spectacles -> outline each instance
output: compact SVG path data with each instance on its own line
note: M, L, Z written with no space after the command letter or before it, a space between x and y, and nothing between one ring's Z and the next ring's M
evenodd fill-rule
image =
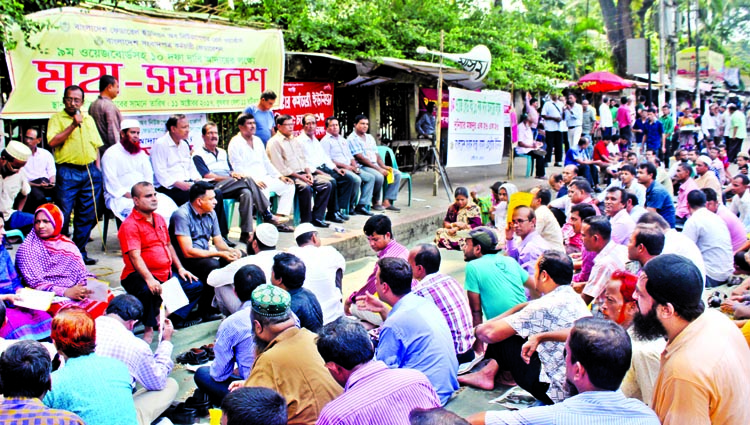
M522 224L522 223L530 221L529 219L515 219L511 221L513 222L511 223L516 224Z
M83 99L81 98L64 97L63 100L65 102L79 104L83 103Z
M25 136L24 135L24 140L35 140L36 138L37 137Z
M462 238L463 239L459 239L458 244L461 249L464 249L466 247L467 243L466 244L466 239Z

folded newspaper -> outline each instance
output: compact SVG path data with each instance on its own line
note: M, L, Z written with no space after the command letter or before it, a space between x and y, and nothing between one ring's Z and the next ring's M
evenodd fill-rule
M498 404L509 410L519 410L527 408L534 404L536 402L536 398L529 393L518 386L514 386L506 391L498 397L488 402Z

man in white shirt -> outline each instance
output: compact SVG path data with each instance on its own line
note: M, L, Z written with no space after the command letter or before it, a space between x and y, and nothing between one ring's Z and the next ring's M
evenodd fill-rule
M551 200L551 193L548 189L544 189L537 187L530 192L534 195L530 208L534 209L536 218L536 230L548 243L551 249L565 252L561 227L554 215L550 210L548 206Z
M261 268L269 284L271 283L272 267L274 262L273 257L280 252L276 249L279 233L275 227L267 222L256 227L255 233L250 235L250 240L247 244L249 251L253 253L232 262L224 267L216 269L210 272L206 280L207 284L214 288L215 294L212 306L218 308L226 317L241 309L242 303L234 289L234 281L237 271L245 265L253 264ZM257 146L263 146L261 141Z
M750 193L747 189L750 184L750 179L747 175L739 174L732 179L731 186L731 190L734 195L729 206L730 211L736 215L738 215L744 226L746 231L750 234Z
M153 170L147 154L141 148L139 139L141 124L135 119L124 119L120 125L120 142L107 149L101 160L104 185L104 195L106 207L113 212L119 220L124 221L132 210L134 205L130 190L135 184L143 181L153 183ZM156 212L167 221L178 207L170 197L163 193L157 193L158 205Z
M706 277L706 268L703 257L700 250L693 241L682 233L672 228L658 213L652 212L647 212L638 219L637 225L644 224L649 224L654 225L664 233L665 239L664 245L661 254L676 254L689 259L694 263L700 272L705 283Z
M24 167L24 173L31 187L31 191L28 195L23 211L33 214L39 206L47 202L46 198L55 199L55 189L56 169L53 155L47 149L38 149L38 146L41 141L40 133L38 127L31 127L26 130L23 141L31 150L32 154Z
M202 178L214 182L215 188L221 190L224 198L239 200L240 206L239 211L241 232L239 242L246 244L253 229L253 208L267 222L276 226L280 231L291 232L292 230L274 217L269 210L270 201L262 192L253 179L233 170L229 162L226 151L218 147L218 128L215 123L210 121L202 127L203 146L194 148L193 160L198 171Z
M544 120L544 127L547 146L547 152L546 163L551 163L552 152L554 149L555 157L555 166L561 166L564 152L562 149L563 136L560 130L560 123L563 118L563 103L557 100L559 95L552 93L549 100L543 105L541 115Z
M342 223L350 218L340 211L343 207L348 208L354 200L359 184L356 180L362 181L352 173L347 173L345 169L338 167L327 154L322 145L315 137L316 121L315 115L307 114L303 116L303 132L296 138L304 147L308 167L314 175L328 176L332 186L331 194L329 198L326 220L337 223Z
M155 142L150 151L151 164L154 171L154 182L157 192L163 193L170 197L178 207L189 201L189 190L193 183L201 178L191 157L191 147L187 141L190 131L189 121L184 114L174 114L166 122L167 132ZM230 247L235 247L237 244L227 239L228 229L222 191L216 188L215 193L217 203L215 207L215 211L219 222L221 234L226 244Z
M362 173L357 161L351 153L348 142L344 137L340 135L340 128L338 119L334 117L328 117L325 122L326 130L326 134L320 141L321 146L331 160L339 169L343 169L347 175L354 181L352 193L349 204L345 206L355 213L361 215L370 216L373 214L366 210L371 201L375 183L375 179L370 173ZM357 196L361 186L361 194L357 202Z
M332 246L322 246L317 230L310 223L302 223L295 229L294 236L298 246L289 248L288 252L300 258L305 265L306 271L305 275L304 288L312 292L318 300L321 306L323 314L323 324L327 324L344 315L344 310L341 291L343 275L346 265L344 257Z
M270 197L270 192L274 192L279 198L277 213L288 216L292 210L295 190L292 180L282 176L279 172L271 163L266 153L264 143L255 135L256 127L255 119L251 114L243 113L236 119L239 131L230 141L228 148L229 161L233 169L240 174L250 177L254 180L257 186L261 188L266 197Z
M568 129L568 146L566 146L566 153L569 146L577 146L582 134L583 114L583 109L581 104L577 103L576 98L574 94L569 94L566 104L563 111L563 115Z
M604 202L605 208L605 214L609 217L611 226L611 238L616 244L626 245L635 227L635 222L628 213L626 207L627 195L624 189L615 187L607 189Z
M725 222L717 215L706 209L706 197L702 190L693 190L688 195L688 204L691 214L685 225L682 233L696 244L700 250L706 266L706 286L713 287L724 284L734 272L734 261L731 237Z
M607 97L603 97L602 102L599 107L599 116L600 126L602 130L602 138L607 138L612 136L613 121L609 104L609 100Z

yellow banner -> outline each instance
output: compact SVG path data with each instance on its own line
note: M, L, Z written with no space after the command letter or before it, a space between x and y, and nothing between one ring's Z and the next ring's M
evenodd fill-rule
M39 43L41 50L30 50L21 41L16 49L6 52L13 89L8 102L1 114L3 118L43 118L61 110L64 87L74 84L81 86L86 93L86 107L95 100L99 91L98 80L103 75L112 75L120 81L120 94L115 101L123 114L222 112L239 111L258 102L261 92L273 89L281 98L284 70L284 50L282 33L277 30L256 30L190 21L157 19L74 8L64 8L35 13L27 17L36 21L48 21L53 25L50 29L32 37L32 44ZM14 37L23 39L18 29Z

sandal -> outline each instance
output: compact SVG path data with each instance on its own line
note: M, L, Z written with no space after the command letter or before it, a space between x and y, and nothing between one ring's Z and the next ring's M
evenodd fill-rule
M199 348L192 348L191 350L184 353L176 357L176 362L183 364L196 365L206 364L209 360L208 352Z

